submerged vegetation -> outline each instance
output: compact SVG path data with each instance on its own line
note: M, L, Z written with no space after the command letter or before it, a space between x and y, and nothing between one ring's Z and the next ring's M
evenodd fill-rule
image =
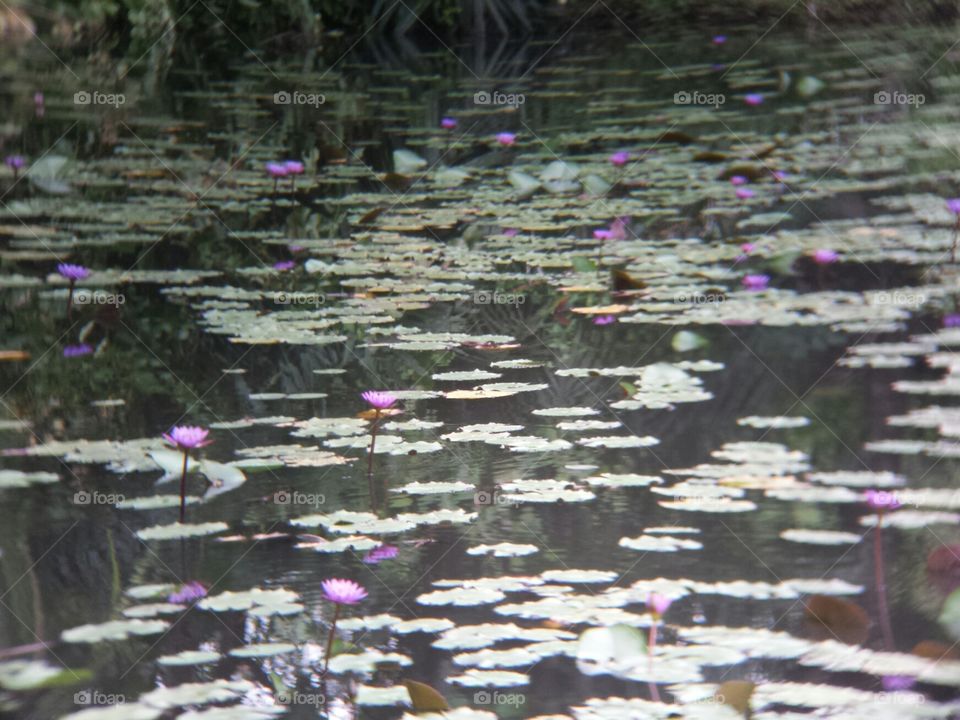
M358 28L391 5L200 5L228 23L201 22L176 3L57 6L1 53L10 113L0 131L0 300L3 310L0 375L0 707L18 718L242 720L274 717L589 720L636 718L951 718L960 714L960 443L960 307L957 29L938 5L911 8L909 24L835 23L832 15L776 23L781 4L749 5L758 24L658 26L660 40L632 29L602 37L576 1L551 18L570 32L536 35L546 3L475 3L483 12L526 12L533 39L521 44L400 44L333 33L332 16ZM458 2L402 6L452 29L465 11ZM667 4L648 2L632 9L662 18ZM672 3L668 13L685 19L693 6ZM162 30L186 12L175 36ZM302 42L308 21L318 42Z

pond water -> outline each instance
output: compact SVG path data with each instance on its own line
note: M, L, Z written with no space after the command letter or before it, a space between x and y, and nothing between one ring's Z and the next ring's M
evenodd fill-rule
M156 88L129 75L106 88L95 60L62 65L41 47L4 59L7 150L23 153L26 167L2 175L0 470L0 697L11 718L401 717L428 684L456 708L436 718L738 718L736 681L752 682L752 717L954 717L960 710L956 586L960 577L960 498L954 473L960 452L958 272L950 257L957 218L945 202L960 193L956 100L960 81L950 28L860 30L815 28L812 35L753 28L659 39L581 34L516 47L431 49L364 43L329 57L244 58L224 76L178 67ZM178 523L182 455L161 437L175 425L202 425L213 442L191 453L184 523ZM327 673L324 664L334 608L320 584L331 577L357 581L369 595L340 609ZM380 418L360 394L388 390L397 401ZM302 161L303 173L271 178L266 162ZM71 285L57 263L82 264L92 272ZM674 601L659 617L648 608L653 593ZM186 583L201 583L205 591L170 600Z

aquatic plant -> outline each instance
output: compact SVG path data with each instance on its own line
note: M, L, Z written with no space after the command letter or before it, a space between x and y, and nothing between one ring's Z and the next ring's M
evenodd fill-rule
M63 277L69 281L69 285L67 305L67 318L70 319L72 315L73 298L76 282L91 276L91 271L86 267L79 265L64 263L60 263L57 267L58 273Z
M769 275L761 274L748 274L743 277L741 281L744 288L749 291L761 291L767 289L770 279Z
M168 596L167 601L173 604L191 603L207 596L208 592L207 587L198 581L188 581L182 585L175 591Z
M496 135L496 140L500 145L505 146L511 146L515 144L516 138L516 134L509 132L501 132Z
M368 475L372 474L372 466L375 447L376 435L382 412L392 407L397 401L397 397L388 392L369 390L361 393L361 397L374 409L374 417L371 423L371 440L369 449L368 466Z
M631 156L629 152L623 151L612 153L608 158L609 162L616 167L622 167L630 160Z
M91 345L84 343L80 343L82 344L68 345L64 347L62 353L64 358L71 358L85 356L93 353L93 348Z
M455 119L450 117L444 117L440 123L441 128L448 130L452 130L456 128L459 122Z
M291 181L291 192L295 191L295 185L296 177L304 173L306 168L302 162L294 160L287 160L282 164Z
M736 197L741 200L753 198L755 195L754 191L748 188L742 187L738 187L735 192Z
M747 105L752 106L758 106L763 103L765 98L762 94L758 93L749 93L744 96L744 101Z
M878 611L882 633L888 650L894 650L893 633L886 596L885 571L883 555L882 524L884 512L897 509L901 504L896 493L881 490L871 489L865 492L865 501L868 506L877 513L877 521L874 534L874 553L875 583L877 595Z
M611 324L616 322L616 317L612 315L604 315L593 318L592 323L595 325L601 326Z
M164 433L163 438L170 444L183 452L183 460L180 483L180 504L179 521L183 524L185 513L186 476L190 450L196 449L210 444L213 441L208 439L209 430L198 426L175 426L168 433Z
M272 265L273 269L280 271L287 271L292 269L296 266L296 262L291 260L281 261L276 262Z
M392 545L383 544L367 552L361 561L367 564L377 564L385 560L396 558L399 553L399 548Z
M274 180L274 184L273 193L276 194L278 189L278 184L280 179L287 176L289 172L285 164L280 162L269 162L265 164L265 170L268 176Z
M13 170L14 178L14 182L17 182L19 171L25 166L26 160L22 155L10 155L5 158L5 164Z
M750 181L747 177L740 175L734 175L730 177L730 182L735 186L741 186L746 184Z
M712 43L717 46L725 44L727 40L727 35L715 35L712 39Z
M835 250L823 248L821 249L817 249L812 255L812 259L819 265L825 265L834 263L839 260L839 255Z
M338 619L343 605L355 605L367 597L368 593L362 586L352 580L333 578L322 581L321 585L325 598L333 603L335 608L328 636L325 653L323 674L326 674L328 667Z

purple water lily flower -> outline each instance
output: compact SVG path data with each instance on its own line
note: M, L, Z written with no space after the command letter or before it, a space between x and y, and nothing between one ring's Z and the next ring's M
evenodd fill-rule
M508 132L501 132L496 135L496 140L500 145L507 146L511 146L515 144L516 138L516 134Z
M944 316L942 323L944 328L951 328L960 327L960 314L956 313L951 313Z
M279 261L273 264L273 269L280 271L287 271L293 269L296 265L295 261L288 260L286 261Z
M752 106L758 106L763 103L765 98L762 94L758 93L749 93L744 96L744 100L747 105Z
M452 130L456 128L459 122L455 119L450 117L443 117L440 123L441 128L448 130Z
M613 238L613 232L607 229L597 229L593 231L593 238L600 240L608 240Z
M621 151L612 154L608 158L609 162L615 166L620 167L624 166L630 159L630 153L625 151Z
M265 169L268 175L274 179L287 176L290 172L285 163L277 162L269 162L265 164Z
M773 171L772 174L777 181L782 182L788 177L789 177L789 173L785 171L781 171Z
M749 291L759 291L767 289L770 279L769 275L761 274L748 274L743 277L741 282L744 288Z
M161 436L172 445L182 450L194 449L211 444L212 440L208 439L209 431L205 428L197 426L175 426L167 433L165 433Z
M86 267L79 265L64 263L60 263L57 267L58 273L63 277L73 282L87 278L91 275L91 271Z
M519 234L519 230L516 228L503 228L502 234L507 237L514 237Z
M396 403L398 398L389 392L381 391L375 391L372 390L361 393L361 397L372 407L378 410L388 409Z
M882 490L871 489L866 491L864 497L865 501L870 508L879 512L886 510L893 510L901 506L902 503L899 500L896 493Z
M734 175L729 178L731 183L735 186L741 186L746 184L750 181L746 177L739 175Z
M951 212L960 215L960 198L955 198L953 199L948 199L946 202L947 209Z
M24 156L20 155L10 155L5 158L5 164L16 171L24 167L26 163Z
M88 344L84 343L82 344L70 345L63 347L63 357L68 358L80 357L94 353L93 347Z
M742 200L747 199L753 198L756 194L753 190L744 187L736 188L735 194L737 198Z
M668 597L657 592L653 592L648 596L646 604L649 611L658 617L662 617L672 604L672 600Z
M743 253L748 254L752 252L756 249L756 245L753 243L747 242L741 244L740 248Z
M881 678L881 684L885 691L891 692L908 690L916 684L917 680L915 677L907 675L888 675Z
M609 231L611 235L611 239L618 240L624 240L627 236L627 229L630 222L630 216L621 216L614 219L609 227Z
M822 248L816 250L812 255L814 262L821 265L834 263L838 261L839 257L838 253L831 249Z
M367 597L368 593L362 586L352 580L332 578L322 581L321 586L325 597L330 601L339 605L355 605Z
M365 564L377 564L385 560L393 559L399 555L399 547L384 544L377 547L366 553L362 560Z
M614 323L616 322L616 317L612 315L605 315L596 317L591 321L595 325L602 326Z
M715 45L722 45L726 43L727 39L727 35L715 35L712 39L712 43Z
M294 160L288 160L283 162L283 166L288 174L298 175L304 173L305 167L302 162Z
M178 604L191 603L207 596L207 588L201 583L197 581L189 581L168 596L167 601L173 604Z

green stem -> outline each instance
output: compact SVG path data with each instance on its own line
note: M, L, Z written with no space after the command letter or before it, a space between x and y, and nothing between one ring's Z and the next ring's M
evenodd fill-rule
M882 528L883 512L881 508L878 512L878 518L875 535L874 549L875 581L877 594L878 612L880 619L881 628L886 648L890 651L894 651L894 640L887 602L885 583L885 574L882 547Z
M69 289L67 307L67 319L70 320L72 316L73 297L75 285L75 280L70 280L70 284Z
M372 424L371 433L371 443L369 451L368 464L368 477L372 476L372 469L374 452L375 446L376 434L380 418L380 408L375 408L375 417Z
M186 450L184 450L184 454L180 484L180 508L179 521L182 525L184 521L185 513L185 494L186 488L185 481L188 463L188 454Z
M328 636L325 654L323 675L326 675L328 666L337 623L340 611L340 603L335 603L335 611Z

